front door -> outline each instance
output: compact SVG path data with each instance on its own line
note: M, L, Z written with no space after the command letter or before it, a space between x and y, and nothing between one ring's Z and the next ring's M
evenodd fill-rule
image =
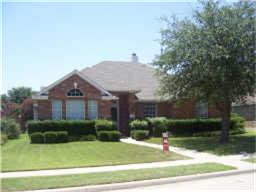
M66 105L66 119L69 120L81 120L85 119L85 104L84 100L67 100Z

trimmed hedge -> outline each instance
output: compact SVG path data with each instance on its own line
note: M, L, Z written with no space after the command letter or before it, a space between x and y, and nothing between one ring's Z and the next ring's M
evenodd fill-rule
M57 132L51 131L47 132L45 132L44 135L44 139L45 143L49 143L50 144L54 143L58 143L57 140Z
M151 135L155 137L162 137L162 132L167 131L167 125L166 127L167 119L168 118L162 117L156 117L154 118L149 118L145 119L147 120L149 124L150 130L153 130L150 132L150 136Z
M149 131L147 130L133 130L132 132L131 130L131 135L133 139L138 140L143 140L148 138L149 136Z
M99 131L98 133L97 131L98 140L103 141L119 141L121 136L121 135L119 131Z
M37 144L40 143L44 143L44 134L40 132L35 132L30 135L31 143Z
M80 137L80 141L95 141L96 140L96 136L94 135L84 135Z
M67 131L59 131L61 132L56 132L57 136L56 141L58 143L64 143L68 142L68 135Z
M108 132L109 140L109 141L113 141L117 142L120 141L121 135L122 134L118 131L110 131Z
M130 129L133 130L149 130L150 128L148 122L145 120L135 120L131 121L129 125L130 125Z
M162 137L162 132L168 131L174 136L206 136L217 135L221 131L222 127L222 123L221 119L217 118L199 119L167 119L163 117L157 117L153 118L148 118L146 119L148 123L142 120L135 120L130 123L131 132L134 130L148 130L150 136L158 137ZM231 120L230 134L240 134L245 132L245 120L241 117L232 113ZM131 135L132 137L132 132Z
M104 120L96 120L95 124L95 128L97 132L102 131L110 131L117 130L117 126L116 123L112 122L113 121L106 120L102 119Z
M84 135L90 135L88 134L96 135L95 126L95 121L86 120L76 121L63 120L59 121L53 120L45 120L43 121L29 121L27 124L28 134L31 134L35 132L41 132L43 133L51 131L67 131L67 132L69 136Z

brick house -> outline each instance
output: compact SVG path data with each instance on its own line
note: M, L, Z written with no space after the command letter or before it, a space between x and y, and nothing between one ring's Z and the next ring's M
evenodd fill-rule
M159 85L159 81L155 74L155 69L148 65L139 63L136 54L132 54L132 59L130 62L108 61L104 61L96 65L84 69L80 71L75 70L55 82L47 87L40 89L42 90L32 97L33 101L34 119L44 120L47 119L71 119L75 120L82 119L88 119L105 118L117 121L119 129L123 134L127 134L128 130L128 123L130 119L159 116L163 116L171 118L192 118L197 116L212 117L218 116L218 112L215 107L202 104L197 104L191 100L189 100L181 105L177 105L162 98L155 93Z

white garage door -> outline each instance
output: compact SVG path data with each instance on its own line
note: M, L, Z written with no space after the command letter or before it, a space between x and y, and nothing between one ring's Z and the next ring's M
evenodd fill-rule
M85 119L85 102L82 100L67 100L66 105L66 119L71 120L80 120Z

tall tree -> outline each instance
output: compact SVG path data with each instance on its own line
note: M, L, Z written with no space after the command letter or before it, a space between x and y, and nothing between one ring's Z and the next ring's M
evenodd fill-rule
M256 25L256 1L241 1L231 4L222 4L217 1L200 1L201 8L195 11L192 18L179 20L175 18L165 18L166 27L161 32L161 44L163 48L162 54L155 59L154 64L159 70L161 84L159 93L165 97L173 99L182 99L193 98L197 100L213 103L218 107L221 113L222 121L222 132L220 141L224 143L229 141L229 136L230 118L232 103L245 98L245 96L255 94L255 57L256 51L255 47Z
M15 88L12 88L12 89L8 91L8 96L10 101L16 103L20 104L27 98L31 97L32 93L32 92L31 88L25 87L19 87Z

